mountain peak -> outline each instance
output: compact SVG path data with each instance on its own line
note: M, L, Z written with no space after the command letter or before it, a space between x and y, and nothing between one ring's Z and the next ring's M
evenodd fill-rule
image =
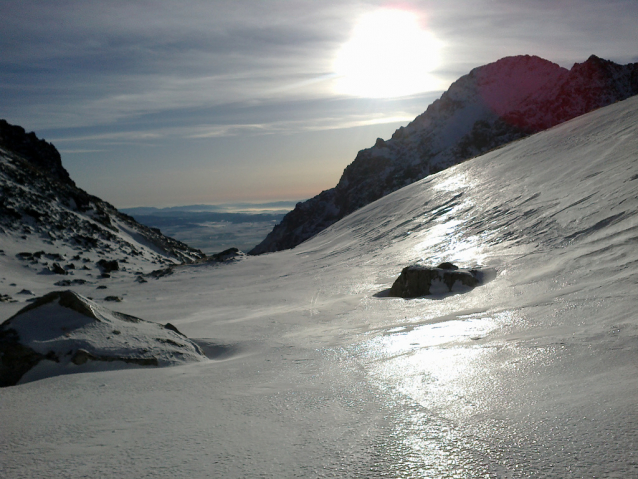
M593 110L638 94L638 64L620 65L593 55L584 63L575 64L570 71L538 56L521 55L507 57L476 68L453 83L447 91L409 124L396 130L389 141L378 140L373 147L360 151L354 161L346 167L337 186L297 206L250 254L257 254L291 248L308 239L352 212L396 190L446 168L510 142L549 128Z

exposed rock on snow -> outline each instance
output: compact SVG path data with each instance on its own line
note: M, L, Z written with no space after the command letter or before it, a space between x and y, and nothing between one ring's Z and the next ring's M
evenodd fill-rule
M203 265L210 265L230 263L243 259L246 255L237 248L233 247L205 258L196 261L191 264L185 265L171 265L166 268L153 271L146 276L148 276L156 279L171 275L178 269ZM141 283L146 282L142 276L140 276L135 280Z
M48 293L0 325L0 387L62 374L99 370L97 363L110 363L112 367L124 367L128 364L143 366L166 366L207 359L201 349L170 324L165 326L107 309L82 296L70 291Z
M68 274L66 270L63 268L57 263L53 263L51 267L50 266L50 271L55 274L63 275L67 275Z
M405 267L390 289L389 296L408 298L413 298L433 294L442 294L457 291L466 291L480 284L482 275L480 271L476 270L460 269L451 263L443 263L435 268L418 265L413 265Z
M207 262L223 262L230 261L243 258L242 257L246 255L237 248L233 247L218 253L214 254L209 258L206 259Z
M310 238L352 212L388 194L429 175L510 142L553 126L593 110L638 94L638 64L619 65L592 55L588 60L567 70L553 63L535 56L508 57L475 69L452 84L446 92L408 125L400 128L386 141L378 139L373 147L360 151L354 161L347 166L337 186L297 205L250 254L259 254L291 248Z
M97 262L97 263L104 273L109 273L113 271L117 271L120 269L118 261L116 260L107 261L107 260L102 259Z

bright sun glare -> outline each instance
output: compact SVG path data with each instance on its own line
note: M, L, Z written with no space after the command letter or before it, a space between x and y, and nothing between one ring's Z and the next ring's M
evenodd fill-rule
M339 93L364 97L382 98L403 96L438 89L438 82L430 73L438 66L440 59L440 43L431 32L423 30L416 15L407 11L388 9L383 9L363 16L357 24L350 40L342 46L335 59L334 70L338 77L336 87Z

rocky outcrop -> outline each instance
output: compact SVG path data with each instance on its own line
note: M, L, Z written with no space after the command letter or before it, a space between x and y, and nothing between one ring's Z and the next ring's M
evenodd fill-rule
M373 147L360 151L354 161L346 167L337 186L297 205L250 254L258 254L291 248L308 239L350 213L400 188L453 165L515 140L548 128L593 110L638 94L638 63L621 65L593 56L583 63L574 65L570 70L536 56L517 56L504 58L496 62L475 69L452 84L446 92L408 125L400 128L386 141L379 139Z
M132 365L143 366L164 366L207 360L201 349L169 323L164 326L128 315L109 310L82 296L70 291L60 291L47 294L23 309L0 325L0 387L11 386L18 383L73 372L91 371L91 365L100 362L114 363L111 367ZM47 366L36 372L37 367L44 362Z
M69 185L75 186L68 173L62 165L60 154L54 146L44 140L38 139L34 132L27 133L22 127L9 124L6 120L0 119L0 147L12 152L24 159L32 166L41 171L48 176Z
M389 296L407 298L412 298L435 294L443 294L458 291L466 291L477 286L481 283L482 273L477 270L460 269L456 266L450 263L443 263L435 267L428 267L421 265L414 265L405 267L390 289Z

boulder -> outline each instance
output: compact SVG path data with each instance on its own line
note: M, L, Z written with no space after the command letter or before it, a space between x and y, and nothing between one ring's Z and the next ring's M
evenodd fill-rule
M413 298L433 294L443 294L457 291L459 292L473 288L481 283L481 272L477 270L461 269L451 263L443 263L435 267L429 267L421 265L413 265L405 267L390 289L389 296L407 298Z
M166 366L206 360L206 356L198 346L174 328L169 327L110 310L72 291L57 291L39 298L0 325L0 388L56 375L100 370L100 364L109 363L109 369L139 366Z
M232 260L239 259L245 255L237 248L233 247L218 253L214 254L207 258L207 262L224 262Z
M50 271L55 274L63 275L67 275L68 274L66 270L61 267L59 263L53 263L51 267L50 266Z
M97 264L101 269L103 273L107 274L113 271L117 271L121 268L119 268L119 264L117 260L113 260L109 261L102 259L97 262Z

